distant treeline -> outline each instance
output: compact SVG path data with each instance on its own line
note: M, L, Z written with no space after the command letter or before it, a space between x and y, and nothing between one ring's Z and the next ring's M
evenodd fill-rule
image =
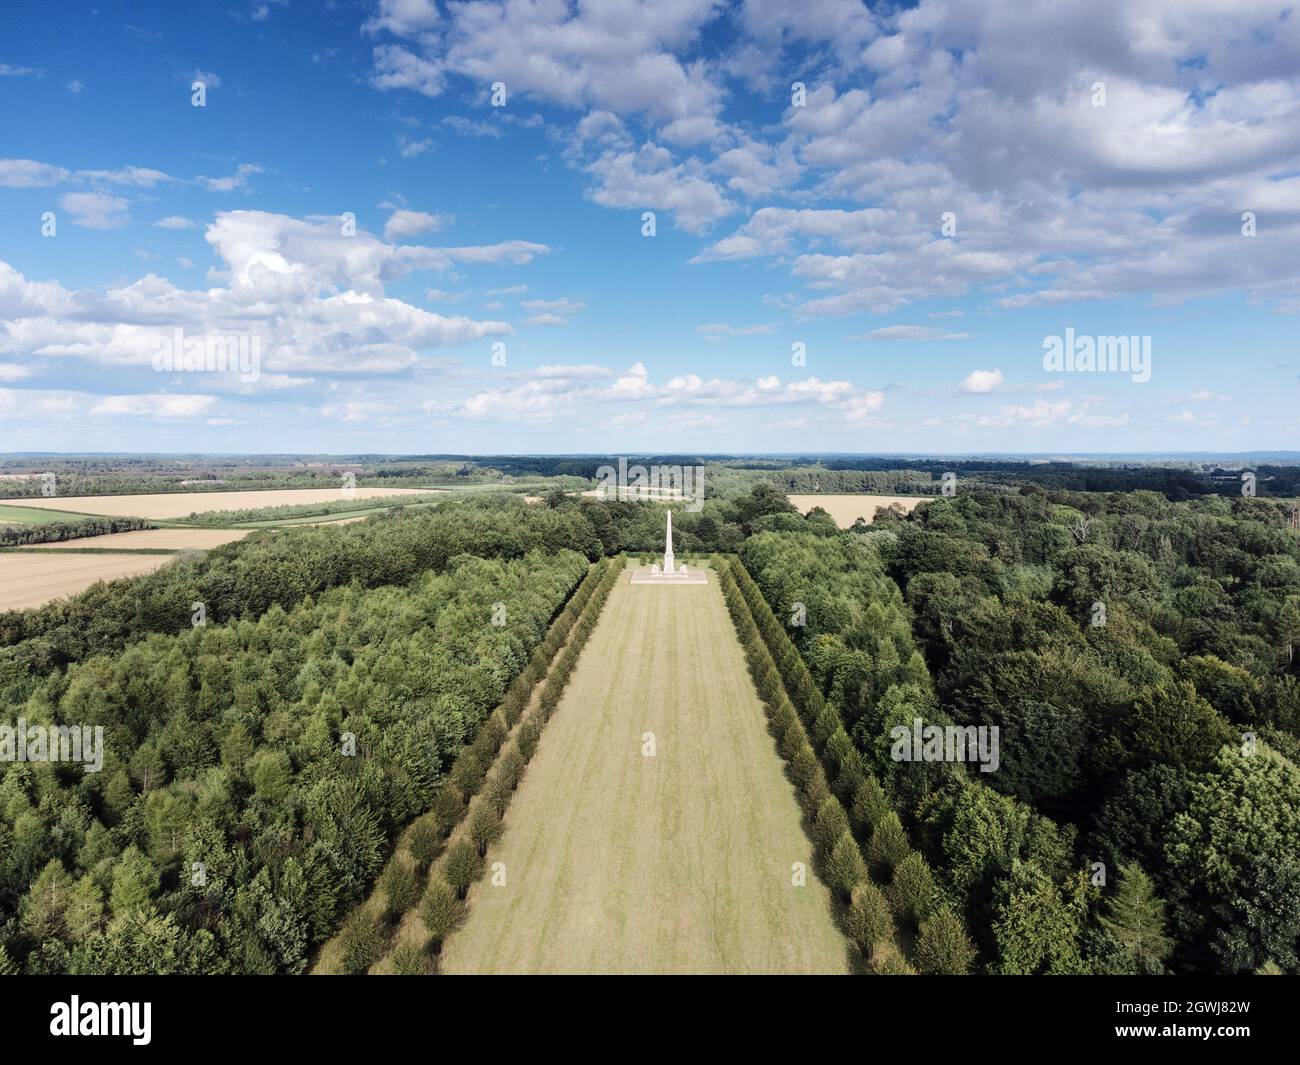
M432 493L426 495L403 495L363 498L341 498L337 500L312 503L201 512L192 514L183 520L188 524L205 527L224 527L241 522L264 521L277 521L303 517L326 517L336 514L385 508L415 503L427 504L447 497Z
M93 517L71 522L55 522L33 525L0 527L0 547L10 547L60 542L81 538L153 528L153 524L147 520L130 517Z

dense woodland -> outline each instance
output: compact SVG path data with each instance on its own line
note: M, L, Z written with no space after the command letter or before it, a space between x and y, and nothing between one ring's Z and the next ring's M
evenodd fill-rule
M1015 494L977 493L936 500L907 518L885 514L865 533L781 532L751 537L740 555L780 617L806 606L806 625L791 628L811 670L938 878L941 897L959 907L981 949L981 962L992 972L1243 971L1300 970L1300 774L1296 769L1300 693L1295 646L1300 640L1300 565L1286 507L1263 500L1171 502L1154 493L1080 494L1024 489ZM1002 766L992 774L959 764L894 761L888 730L919 715L928 722L999 726ZM1097 861L1105 865L1106 885L1095 884Z
M678 557L707 552L737 556L732 616L752 619L747 649L802 796L831 880L842 888L868 866L874 887L845 893L848 927L891 944L904 924L913 967L935 972L1300 972L1300 560L1287 504L1266 499L1170 499L1156 492L1084 493L1025 486L970 490L842 532L823 511L800 517L777 486L760 480L746 491L674 513ZM385 514L356 524L261 533L136 579L99 585L63 603L0 615L0 721L102 723L109 752L101 774L64 765L0 763L0 967L32 972L189 971L295 972L370 888L400 827L433 805L453 764L520 672L593 560L662 549L662 506L571 497L556 489L537 507L507 494ZM888 730L917 718L1000 728L1001 767L893 760ZM908 971L899 951L883 951L887 971ZM356 736L356 755L343 754L343 733ZM771 688L768 654L786 695Z

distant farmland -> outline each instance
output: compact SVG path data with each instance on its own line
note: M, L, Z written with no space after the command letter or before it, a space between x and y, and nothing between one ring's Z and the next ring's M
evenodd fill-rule
M140 575L157 569L171 561L174 556L154 554L91 554L69 553L7 552L0 555L0 610L28 609L56 599L79 593L97 581Z
M123 550L158 549L169 550L204 550L242 539L250 533L246 530L224 529L171 528L138 530L37 545L41 550L64 550L75 551L88 549Z
M918 503L930 501L931 497L860 494L813 494L809 495L789 495L787 499L804 515L815 507L820 507L828 512L840 528L850 528L860 516L868 523L873 521L876 509L898 503L909 513Z
M426 495L437 489L358 487L345 496L341 489L299 489L222 492L170 493L110 496L40 497L0 500L0 511L7 506L74 512L80 515L128 516L149 519L173 520L185 518L194 513L337 502L403 495Z

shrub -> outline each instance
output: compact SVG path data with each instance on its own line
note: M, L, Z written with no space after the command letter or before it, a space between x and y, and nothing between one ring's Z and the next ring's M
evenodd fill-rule
M444 839L448 836L463 814L467 798L449 781L439 788L434 800L432 812L435 821Z
M795 782L802 790L816 773L820 773L820 766L812 749L805 741L790 761L791 774Z
M867 857L872 866L878 868L888 878L910 851L910 845L897 814L891 810L882 817L872 833L867 849Z
M467 748L457 757L448 778L462 794L466 803L473 794L477 792L484 776L484 767L476 751L472 748Z
M351 975L363 973L382 956L389 940L389 933L380 920L366 909L357 909L345 921L341 930L341 944L340 963L344 972Z
M802 750L808 747L806 738L802 729L791 711L793 722L790 727L781 732L779 743L779 753L786 762L793 763L795 757Z
M484 856L489 846L499 838L502 830L499 814L488 799L485 798L471 807L468 826L468 833L476 848L479 857Z
M445 873L447 882L455 888L459 899L464 899L470 886L477 878L481 869L481 859L474 845L469 839L462 837L452 844L448 849L445 860Z
M960 919L951 910L944 908L922 923L916 947L916 958L923 972L931 974L956 975L966 975L976 956L976 951Z
M813 831L814 842L820 854L829 855L840 836L849 830L849 823L842 806L837 799L832 797L824 800L818 808Z
M512 791L516 788L523 774L525 766L525 761L520 754L517 743L506 751L502 758L497 771L507 782Z
M840 770L836 778L835 784L836 792L846 801L850 801L867 778L867 774L860 755L855 749L842 761Z
M859 786L853 796L851 811L853 821L864 830L871 831L889 811L889 804L879 783L874 776L868 776L863 784Z
M431 937L430 948L434 954L440 953L444 940L455 928L463 913L463 907L453 886L440 878L433 878L425 892L420 905L420 916Z
M408 911L420 898L420 877L415 867L402 860L401 855L395 855L382 876L381 883L385 898L385 915L390 920L395 920Z
M525 764L530 763L535 754L540 736L540 721L536 716L532 716L521 726L516 746L522 760Z
M845 766L856 752L851 740L841 725L831 735L826 745L826 753L829 760L838 768Z
M827 861L827 873L830 886L839 892L846 902L850 901L853 888L861 882L867 879L867 871L856 843L851 834L845 830L836 842Z
M887 949L881 952L879 959L872 962L872 970L879 975L916 975L916 971L906 960L897 949Z
M824 774L819 767L805 783L803 788L804 804L806 809L810 812L818 811L826 800L833 798Z
M499 769L490 775L483 792L483 800L492 810L498 819L503 817L512 797L513 789L510 781Z
M871 881L863 881L854 888L850 905L845 917L846 930L850 938L862 953L869 958L875 956L881 946L893 943L895 930L888 903L879 888Z
M432 971L429 957L427 952L420 944L408 942L400 945L394 949L390 956L389 961L394 975L413 976L429 975Z
M410 830L407 841L407 849L419 871L424 872L441 850L443 842L443 835L439 828L437 818L433 816L426 816L417 820Z
M892 882L887 891L888 898L901 919L916 927L929 916L934 889L934 880L932 872L928 864L919 852L911 851L895 868Z

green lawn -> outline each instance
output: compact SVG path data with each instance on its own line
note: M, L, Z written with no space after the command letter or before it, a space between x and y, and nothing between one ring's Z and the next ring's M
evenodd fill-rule
M440 970L452 973L842 973L850 970L849 949L833 921L828 893L811 871L812 859L792 787L785 777L715 577L707 587L630 586L630 570L620 578L506 816L504 839L489 851L487 861L504 863L506 886L492 887L489 876L471 889L469 917L444 947ZM808 867L806 886L792 886L792 863ZM643 756L643 733L654 732L656 755Z
M100 516L39 508L0 504L0 525L27 525L32 524L69 523Z

